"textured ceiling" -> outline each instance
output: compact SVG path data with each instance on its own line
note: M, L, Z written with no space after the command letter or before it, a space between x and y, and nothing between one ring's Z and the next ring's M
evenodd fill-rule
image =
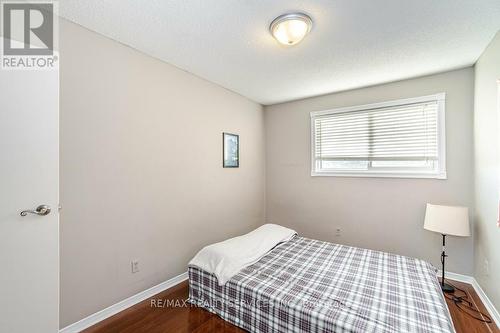
M467 66L474 63L500 27L500 0L325 0L307 1L285 0L153 0L146 1L130 0L60 0L60 15L85 27L188 71L265 105L408 78ZM307 13L314 19L313 29L303 42L292 48L280 46L268 33L268 25L277 15L295 11Z

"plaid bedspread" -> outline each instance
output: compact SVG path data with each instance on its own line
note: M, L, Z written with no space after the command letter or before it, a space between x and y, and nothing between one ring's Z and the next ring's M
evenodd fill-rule
M241 271L223 286L218 286L216 277L195 267L189 267L189 302L217 314L225 320L251 332L401 332L450 333L455 331L433 266L422 260L376 251L330 243L296 236L291 240L276 247L257 262Z

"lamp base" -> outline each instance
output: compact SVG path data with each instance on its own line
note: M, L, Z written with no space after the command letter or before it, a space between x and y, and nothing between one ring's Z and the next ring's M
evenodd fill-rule
M441 283L441 288L444 293L454 293L455 289L454 287L450 285L445 283L444 285L442 284Z

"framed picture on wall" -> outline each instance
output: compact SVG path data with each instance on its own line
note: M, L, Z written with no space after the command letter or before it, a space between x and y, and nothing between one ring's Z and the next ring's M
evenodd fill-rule
M239 168L239 135L228 133L223 133L223 168Z

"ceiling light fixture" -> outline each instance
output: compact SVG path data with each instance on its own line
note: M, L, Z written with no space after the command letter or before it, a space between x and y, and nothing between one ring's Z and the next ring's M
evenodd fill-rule
M298 43L308 34L312 27L312 19L308 15L301 13L291 13L289 14L285 14L278 17L273 20L269 28L270 32L275 39L282 44L290 46Z

